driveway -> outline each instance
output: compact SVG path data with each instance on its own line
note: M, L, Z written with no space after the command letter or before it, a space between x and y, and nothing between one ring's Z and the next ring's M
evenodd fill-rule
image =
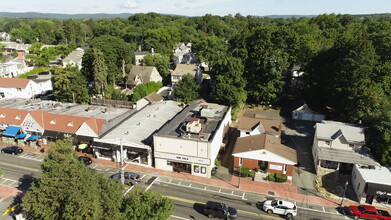
M314 129L314 123L305 121L288 120L284 123L285 127L285 135L286 145L293 148L297 150L297 159L300 166L296 166L294 170L293 177L293 184L299 188L299 190L306 194L307 192L316 193L314 183L316 176L313 159L312 152L312 148Z

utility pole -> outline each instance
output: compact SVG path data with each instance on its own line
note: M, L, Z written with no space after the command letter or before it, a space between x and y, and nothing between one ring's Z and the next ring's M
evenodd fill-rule
M348 187L348 180L347 182L346 180L345 185L343 196L341 201L340 206L343 206L343 202L346 195L347 185Z
M121 182L123 186L125 181L124 178L124 170L123 161L124 163L123 151L122 138L120 138L120 158L121 162L120 160L121 168Z
M238 174L239 172L238 177L238 184L237 188L240 188L240 183L241 169L241 164L238 169Z

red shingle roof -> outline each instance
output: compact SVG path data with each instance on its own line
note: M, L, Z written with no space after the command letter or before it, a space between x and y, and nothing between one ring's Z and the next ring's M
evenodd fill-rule
M19 88L26 88L28 84L30 81L29 79L17 78L0 78L0 87L4 87Z

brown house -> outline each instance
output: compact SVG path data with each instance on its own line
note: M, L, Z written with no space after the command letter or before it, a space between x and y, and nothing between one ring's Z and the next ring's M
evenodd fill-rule
M296 150L293 149L281 144L280 142L280 138L266 133L251 136L241 137L238 138L235 144L233 152L234 160L234 170L236 170L240 167L247 167L251 169L258 169L265 170L267 169L269 173L285 173L288 177L288 182L292 182L292 178L293 168L297 161L296 154Z

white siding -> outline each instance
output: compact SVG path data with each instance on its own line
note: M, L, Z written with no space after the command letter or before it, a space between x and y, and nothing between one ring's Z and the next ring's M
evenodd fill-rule
M365 202L365 197L366 197L364 190L365 186L365 181L360 173L357 169L356 166L353 166L352 177L352 186L356 194L357 198L360 203L362 202L361 200L363 199ZM364 198L362 198L363 196Z
M76 135L79 135L93 137L98 137L98 135L91 129L89 125L88 125L84 122L76 132Z
M157 82L162 81L162 78L156 68L153 68L150 78L150 81L154 81Z

